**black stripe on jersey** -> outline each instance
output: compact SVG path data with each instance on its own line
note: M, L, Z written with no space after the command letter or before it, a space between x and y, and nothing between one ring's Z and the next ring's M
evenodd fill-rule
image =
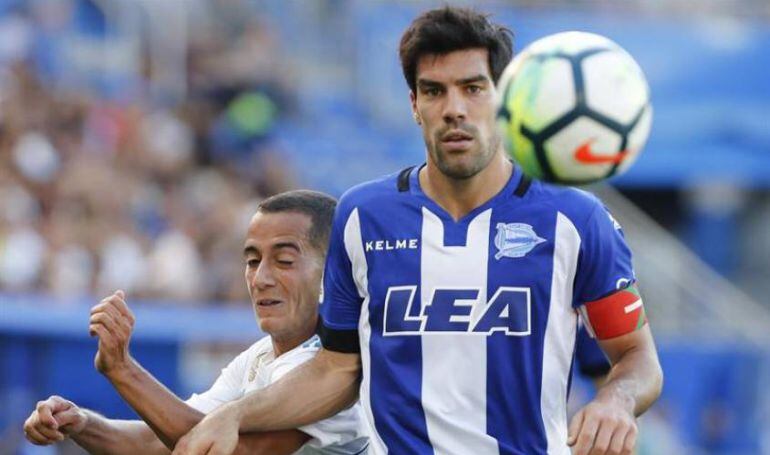
M525 195L529 188L533 180L527 175L522 175L522 177L513 194L521 198Z
M411 166L400 171L397 180L397 188L399 192L407 192L410 188L410 181L409 179L411 171L417 166ZM533 180L528 175L523 175L513 194L521 198L526 194Z
M410 186L409 177L411 172L416 166L411 166L404 169L399 173L397 180L397 188L399 192L405 192L409 190Z
M319 317L317 331L324 349L337 352L346 353L360 353L360 343L357 329L345 330L332 329L324 325Z

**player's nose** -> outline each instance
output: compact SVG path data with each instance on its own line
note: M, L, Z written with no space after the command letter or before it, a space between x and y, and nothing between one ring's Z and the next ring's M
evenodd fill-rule
M258 289L264 289L275 285L275 277L272 269L266 261L262 261L256 270L252 277L252 285Z
M452 124L465 119L467 115L467 106L464 98L458 89L449 89L447 93L443 107L442 113L442 117L447 124Z

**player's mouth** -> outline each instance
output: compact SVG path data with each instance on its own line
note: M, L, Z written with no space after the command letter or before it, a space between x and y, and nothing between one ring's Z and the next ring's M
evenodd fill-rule
M470 147L473 141L473 136L461 130L452 130L441 136L441 143L443 148L448 151L464 150Z
M278 305L283 302L281 300L271 299L258 299L256 303L258 307L272 307Z

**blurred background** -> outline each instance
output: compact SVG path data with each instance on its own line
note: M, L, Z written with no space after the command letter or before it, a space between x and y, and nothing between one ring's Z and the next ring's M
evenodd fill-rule
M92 367L96 343L87 336L88 308L115 289L124 289L138 320L131 351L148 369L182 397L207 388L222 366L261 335L254 321L242 276L241 248L247 222L260 198L300 186L338 195L353 184L424 161L423 143L409 113L407 89L397 60L398 39L412 17L438 2L353 0L0 0L0 454L81 453L72 443L41 449L24 442L21 426L36 402L54 393L111 417L130 418L134 415ZM770 382L770 101L770 3L765 0L582 0L516 1L472 1L515 31L518 51L533 40L557 31L582 30L606 35L626 48L642 64L652 88L655 121L647 149L627 175L595 188L626 229L667 380L661 401L642 420L640 454L770 454L770 397L763 386ZM589 383L577 377L573 389L574 407L591 395Z

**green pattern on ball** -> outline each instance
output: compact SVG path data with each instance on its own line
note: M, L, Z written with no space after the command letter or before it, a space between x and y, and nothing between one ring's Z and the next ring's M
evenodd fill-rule
M522 114L531 113L532 109L524 109L534 102L538 92L542 69L542 65L530 59L520 70L515 80L511 82L504 101L506 108L511 115L509 123L500 118L501 128L505 142L505 147L511 157L522 169L527 174L536 178L543 178L543 172L536 157L534 146L531 141L521 134L522 121L529 125L536 122L531 115L523 118Z

